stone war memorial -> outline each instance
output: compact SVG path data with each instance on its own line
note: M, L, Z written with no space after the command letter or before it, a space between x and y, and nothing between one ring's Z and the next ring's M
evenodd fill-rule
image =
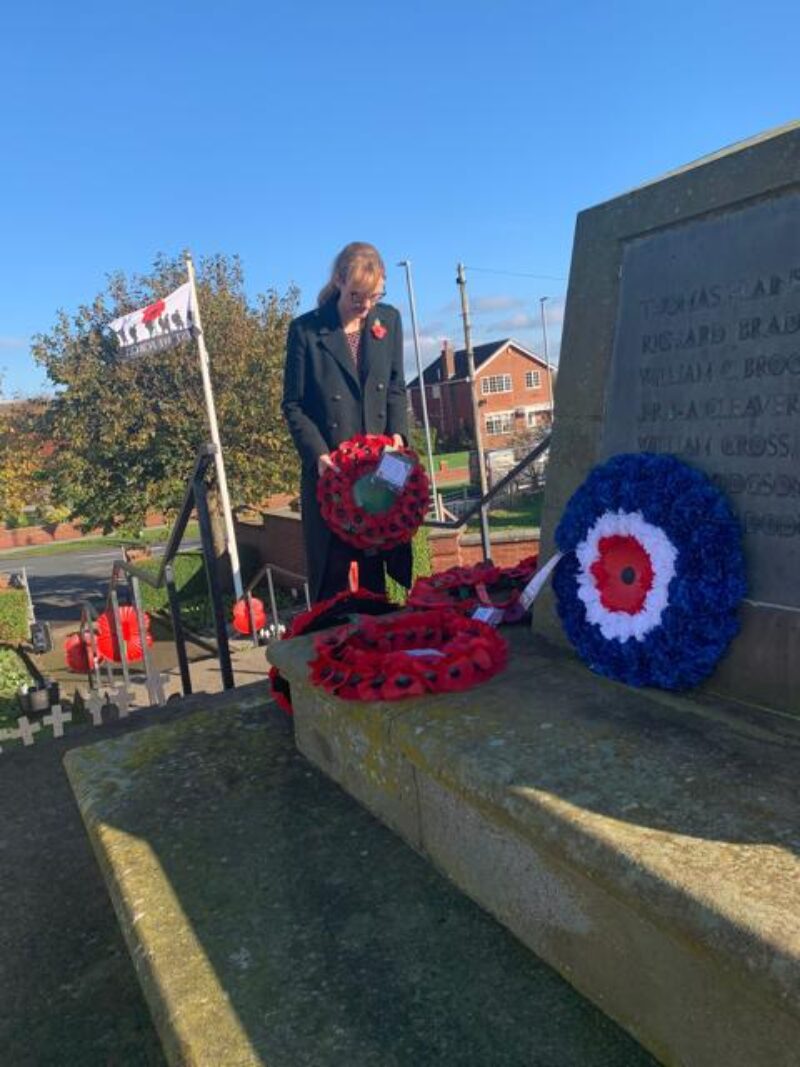
M506 668L475 688L386 701L343 699L312 683L313 634L272 643L267 654L291 686L296 757L279 751L252 707L241 730L230 717L202 714L70 753L67 770L168 1057L172 1063L312 1063L662 1064L686 1067L796 1067L800 1060L800 202L799 122L723 150L578 215L570 276L542 530L542 561L555 552L557 528L576 491L598 465L622 453L677 456L723 491L741 527L747 590L738 610L739 629L712 675L688 691L623 684L592 672L568 640L549 584L534 603L532 627L503 627L510 651ZM512 981L496 941L460 916L468 897L603 1013L626 1044L607 1046L561 1014L560 1033L576 1043L558 1057L544 1046L549 1010L536 1019L537 994ZM459 891L422 933L423 883L398 879L374 833L387 826ZM442 1004L434 970L456 994L435 1017L455 1020L450 1051L437 1059L408 1020L412 1003ZM353 946L373 911L395 939L369 967ZM306 1059L291 1051L288 1034L317 1018L323 1004L333 1028ZM374 904L346 886L355 866L371 884ZM305 800L293 801L278 771L290 764ZM395 1025L391 1058L369 1042ZM359 801L360 825L346 821L345 793ZM445 972L441 960L461 948L472 955ZM308 980L303 1009L286 998Z

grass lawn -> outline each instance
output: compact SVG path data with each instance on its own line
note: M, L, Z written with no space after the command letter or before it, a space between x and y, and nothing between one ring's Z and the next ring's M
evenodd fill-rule
M460 451L451 453L435 454L433 457L435 466L438 468L439 461L444 461L450 470L464 469L469 467L469 451ZM421 455L420 458L426 469L428 469L428 464L427 457Z
M73 541L60 542L44 545L26 546L0 551L0 559L11 558L18 555L35 556L61 555L65 553L78 552L97 547L116 547L124 545L149 545L167 542L172 527L147 527L138 538L123 537L118 534L103 536L90 536ZM183 539L197 539L199 535L198 523L189 521Z
M490 531L540 526L543 497L542 493L520 496L509 506L497 507L490 508L489 515ZM479 519L477 515L468 524L468 529L473 530L479 529Z

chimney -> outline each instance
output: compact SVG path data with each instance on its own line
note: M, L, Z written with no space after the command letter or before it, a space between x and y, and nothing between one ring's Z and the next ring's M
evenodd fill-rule
M441 358L442 364L443 380L451 380L455 375L455 352L453 344L448 340L444 339L442 347Z

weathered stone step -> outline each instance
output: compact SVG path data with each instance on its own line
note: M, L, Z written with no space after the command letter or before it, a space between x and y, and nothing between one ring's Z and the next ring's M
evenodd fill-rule
M341 701L309 685L307 674L311 637L279 642L270 657L291 682L298 747L313 761L393 828L666 1063L707 1067L797 1067L800 1060L800 722L784 716L650 691L638 691L603 680L524 630L515 631L509 668L490 682L466 693L372 704Z
M264 707L263 692L226 704L69 753L66 759L68 774L170 1063L208 1067L429 1067L533 1067L644 1067L654 1062L638 1045L377 821L296 753L287 719Z

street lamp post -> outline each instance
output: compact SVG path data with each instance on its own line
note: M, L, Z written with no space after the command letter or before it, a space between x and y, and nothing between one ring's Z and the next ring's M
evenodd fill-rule
M552 425L554 409L554 397L552 381L552 376L549 359L547 329L545 308L545 304L548 299L547 295L539 298L540 306L541 323L542 327L544 356L547 370L550 416Z
M472 413L479 479L481 497L486 497L488 490L484 449L480 421L480 412L476 386L474 354L471 338L471 328L467 295L465 269L462 263L457 264L457 284L460 290L468 373L468 381ZM487 507L484 503L480 509L480 523L483 560L491 560L491 545Z
M435 519L440 522L441 518L439 500L436 485L429 418L427 406L426 391L423 373L417 324L416 311L410 260L399 261L398 266L404 267L407 285L419 386L420 390L423 425L429 468L429 472Z

